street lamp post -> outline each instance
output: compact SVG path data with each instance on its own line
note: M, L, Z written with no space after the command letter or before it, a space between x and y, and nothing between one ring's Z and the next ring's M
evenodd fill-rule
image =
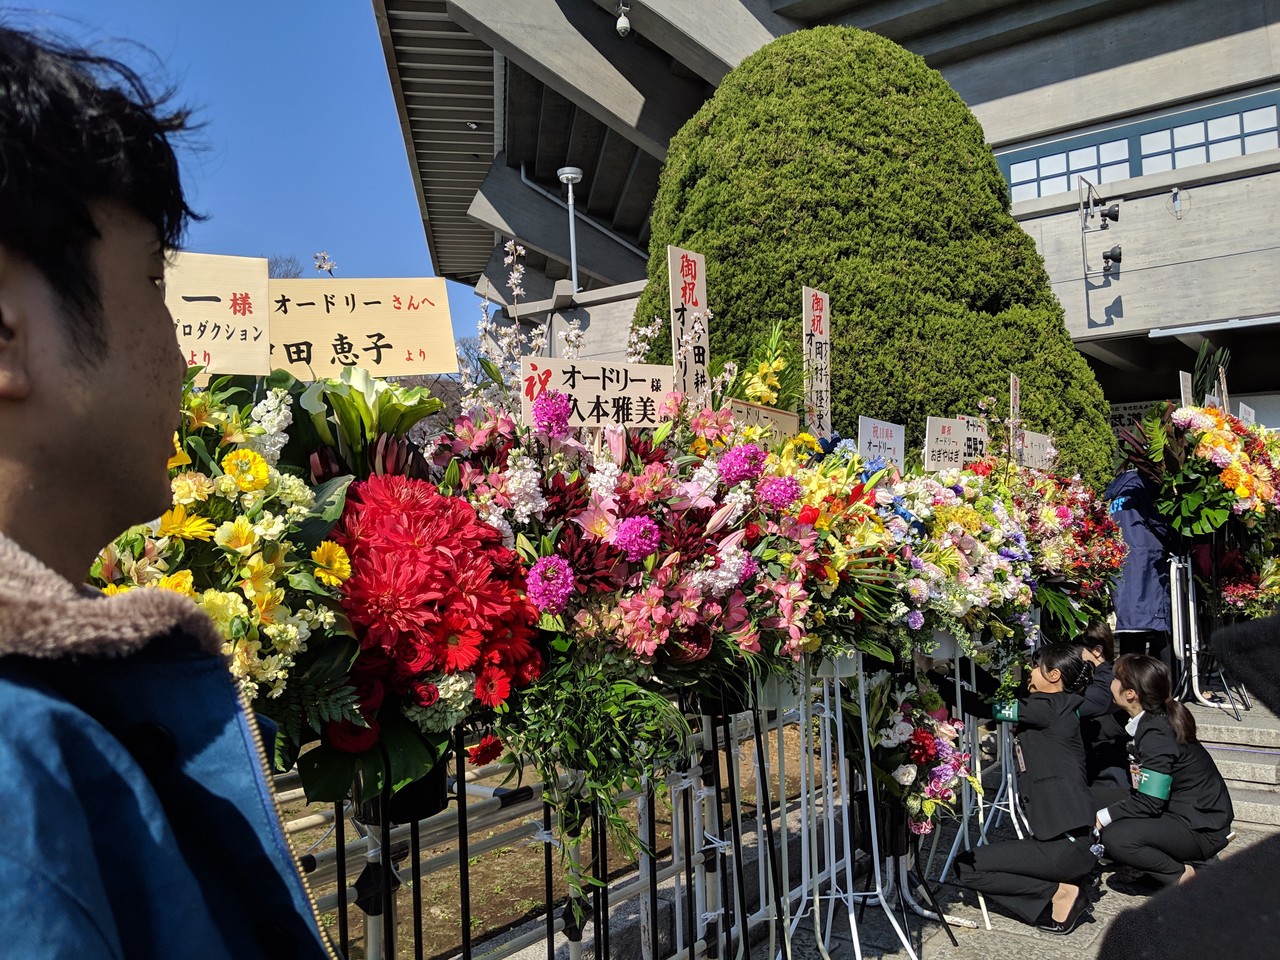
M583 179L583 172L580 168L568 166L557 169L557 178L568 186L569 237L571 265L571 278L572 288L575 296L579 289L577 267L575 219L574 200L574 185Z

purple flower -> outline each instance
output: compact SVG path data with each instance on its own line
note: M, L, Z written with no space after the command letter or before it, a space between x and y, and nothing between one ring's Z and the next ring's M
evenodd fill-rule
M913 556L910 561L910 564L913 570L919 571L924 569L924 562L919 557Z
M553 439L564 439L568 434L568 424L572 409L570 398L566 395L554 390L546 390L532 403L532 411L535 428Z
M626 518L619 523L613 541L615 546L626 553L629 562L641 561L656 550L660 541L660 534L657 524L648 516Z
M756 487L756 496L763 503L779 511L783 510L791 506L801 495L801 486L798 480L793 476L779 476L777 477L766 477L760 480Z
M925 618L923 612L916 610L912 610L907 614L906 623L911 630L919 630L923 626Z
M745 480L752 480L760 474L766 459L766 453L754 444L746 444L729 449L718 462L719 477L726 487L731 487Z
M748 581L755 576L758 571L759 565L756 559L753 555L748 553L745 557L738 583L740 585Z
M553 615L560 613L564 608L575 587L575 579L572 569L566 560L558 556L547 556L538 559L528 573L526 586L529 599L541 612Z

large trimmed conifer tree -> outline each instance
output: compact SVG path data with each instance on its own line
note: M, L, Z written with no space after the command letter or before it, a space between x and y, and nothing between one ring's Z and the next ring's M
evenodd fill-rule
M666 246L671 243L706 254L713 356L742 361L776 321L793 323L799 339L801 286L814 286L831 294L833 415L837 431L851 437L859 414L908 424L908 446L919 453L926 416L976 412L984 397L1007 397L1009 370L1020 374L1024 426L1052 434L1060 452L1059 469L1100 482L1110 473L1115 446L1101 389L1064 329L1062 313L1033 242L1008 213L1008 191L978 122L938 72L887 38L850 28L823 27L790 34L762 48L727 75L715 94L672 140L652 216L648 286L638 305L637 320L667 313ZM655 342L652 360L670 360L669 336Z

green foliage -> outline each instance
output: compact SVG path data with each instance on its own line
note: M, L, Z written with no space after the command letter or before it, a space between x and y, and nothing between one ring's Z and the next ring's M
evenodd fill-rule
M635 852L641 841L622 812L625 805L619 798L626 790L643 791L647 784L659 784L664 772L686 758L690 727L680 710L660 692L649 688L630 661L615 649L578 645L573 656L554 656L547 670L532 686L522 691L519 710L496 718L496 730L516 758L529 758L548 790L547 797L555 807L561 833L577 844L589 820L590 805L595 804L610 835L628 855ZM567 654L575 642L562 634L552 643L558 654ZM581 879L571 870L565 877L571 888L582 893ZM558 784L562 770L572 775L568 787Z
M1201 343L1194 366L1192 404L1202 407L1207 394L1218 394L1218 376L1220 367L1224 372L1229 366L1231 357L1229 348L1223 347L1215 349L1210 341L1206 340Z
M653 212L649 283L636 311L637 324L667 310L666 246L671 243L706 254L713 356L744 361L775 323L789 324L799 340L802 284L831 294L833 416L837 431L852 436L858 414L908 424L908 448L919 451L926 415L975 414L984 396L1006 396L1010 369L1022 380L1022 417L1027 428L1053 434L1064 472L1078 470L1095 484L1110 474L1114 445L1101 388L1071 343L1034 243L1009 215L1007 190L980 126L941 75L889 40L850 28L824 27L788 35L759 50L728 75L713 96L672 140ZM657 337L650 359L669 359L669 338Z

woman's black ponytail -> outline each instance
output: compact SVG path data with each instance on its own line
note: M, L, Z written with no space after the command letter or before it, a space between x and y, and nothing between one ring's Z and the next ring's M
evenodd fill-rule
M1186 706L1172 696L1170 672L1164 663L1150 656L1127 654L1118 658L1115 665L1115 674L1123 689L1130 689L1137 693L1139 702L1144 711L1166 716L1178 742L1185 745L1196 742L1197 738L1195 719Z
M1037 662L1045 675L1054 670L1059 670L1064 690L1069 693L1082 694L1089 684L1093 675L1093 665L1084 659L1079 645L1062 641L1042 646L1037 652Z

